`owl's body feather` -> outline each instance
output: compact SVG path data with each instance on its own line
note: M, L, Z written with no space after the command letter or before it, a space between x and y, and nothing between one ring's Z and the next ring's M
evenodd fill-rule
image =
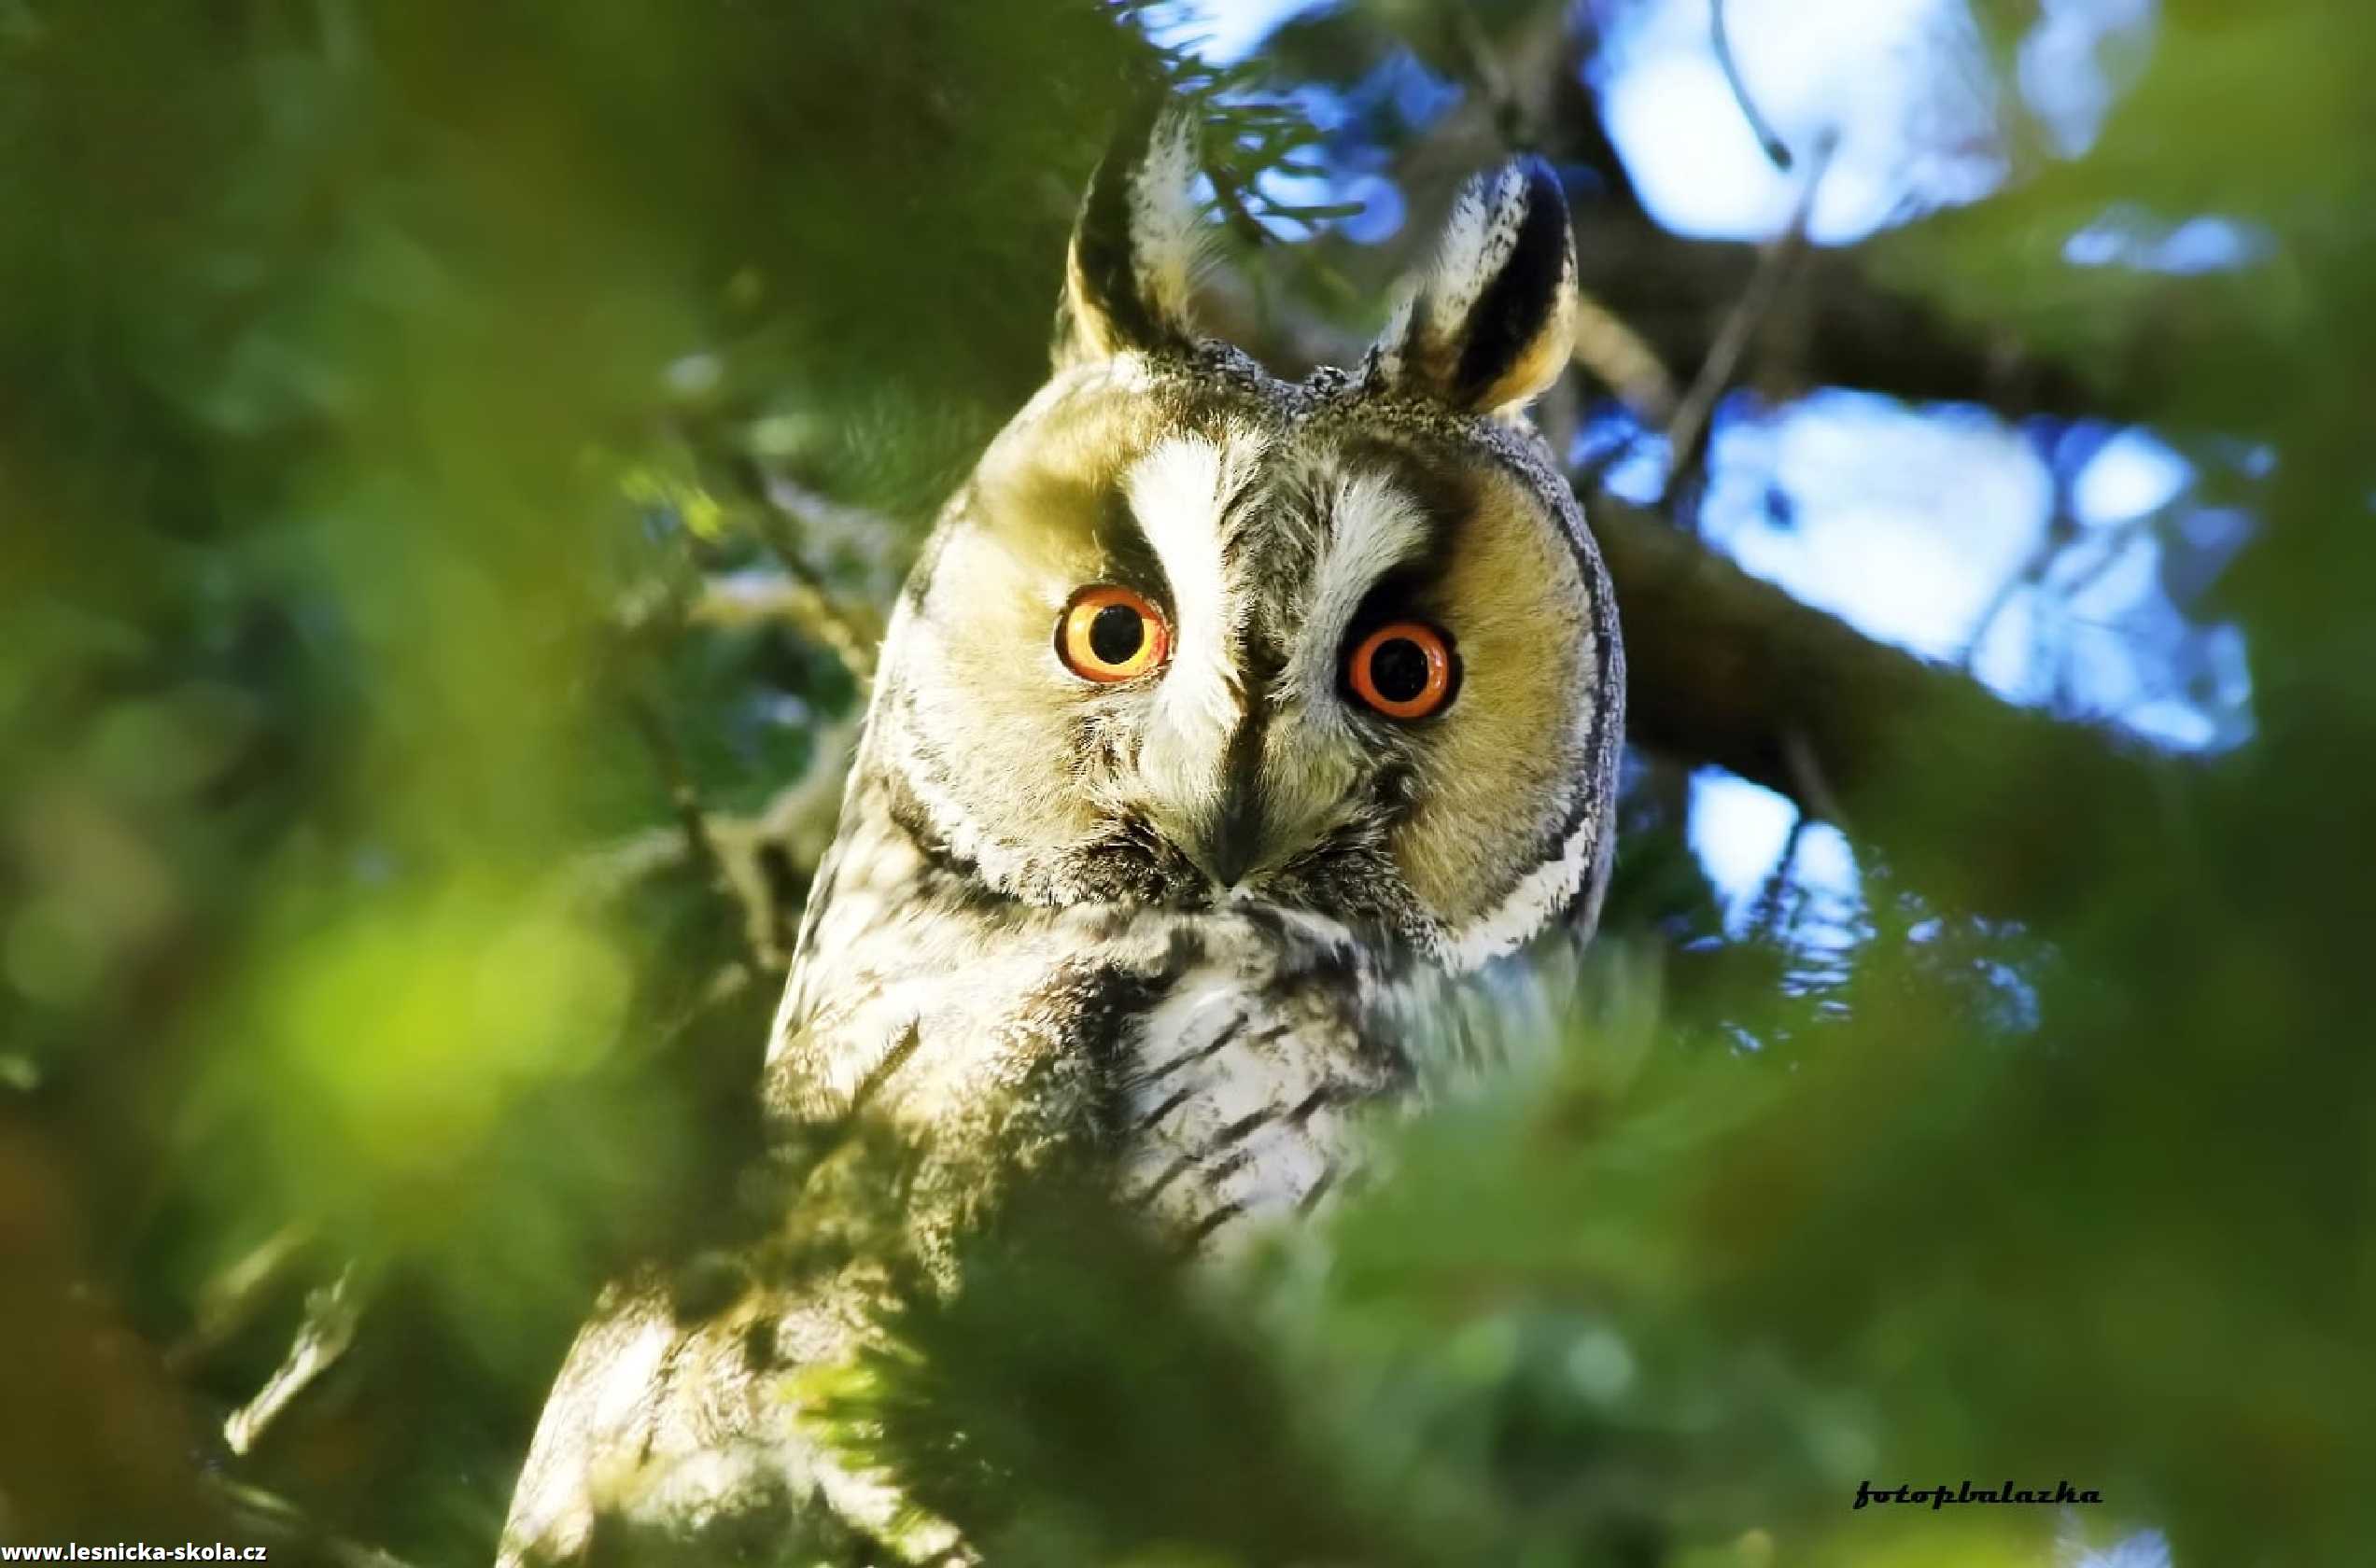
M981 1205L984 1163L1090 1149L1159 1225L1208 1251L1327 1201L1359 1167L1360 1109L1469 1066L1448 994L1546 931L1588 931L1606 875L1623 693L1623 659L1606 581L1576 502L1516 409L1564 364L1573 267L1564 207L1540 166L1517 166L1472 190L1439 265L1361 371L1279 383L1237 351L1188 334L1179 184L1194 170L1174 125L1156 128L1144 158L1100 173L1073 248L1055 377L996 441L945 511L893 614L837 841L818 873L763 1074L766 1103L787 1142L860 1115L914 1154L898 1191L900 1248L930 1270ZM961 1549L944 1528L906 1519L892 1491L823 1458L799 1419L817 1377L863 1343L890 1264L863 1246L794 1248L802 1268L746 1261L725 1297L694 1309L654 1279L614 1286L573 1351L538 1434L506 1533L506 1555L588 1556L608 1516L676 1525L827 1511L911 1559ZM1076 650L1073 607L1090 585L1127 609ZM1367 685L1348 675L1347 649L1404 642ZM807 1214L831 1213L832 1161L807 1178Z
M841 836L822 873L765 1076L769 1110L786 1129L836 1121L858 1106L929 1151L905 1200L906 1242L929 1259L978 1200L984 1156L1029 1164L1036 1152L1092 1144L1113 1149L1121 1192L1183 1235L1216 1246L1226 1231L1322 1202L1357 1161L1356 1107L1413 1079L1405 1035L1384 1021L1414 1011L1413 976L1335 922L1267 908L1125 915L1102 902L1050 907L962 897L940 880L956 875L897 821L894 789L862 756ZM865 1336L884 1276L869 1258L783 1285L752 1267L750 1284L725 1310L684 1313L669 1282L653 1275L612 1288L573 1351L541 1427L506 1532L513 1551L568 1561L592 1553L602 1514L696 1533L824 1505L872 1538L922 1558L947 1544L932 1526L904 1528L892 1492L823 1459L798 1423L804 1370L842 1361Z

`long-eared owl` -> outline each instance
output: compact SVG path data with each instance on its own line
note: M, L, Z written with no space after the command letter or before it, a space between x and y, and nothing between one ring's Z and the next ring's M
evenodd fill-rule
M1328 1201L1353 1166L1363 1104L1426 1085L1437 1066L1429 1013L1541 934L1589 932L1609 869L1624 668L1610 590L1579 506L1523 411L1566 367L1575 315L1571 225L1553 173L1524 160L1468 186L1436 253L1359 367L1282 383L1236 348L1197 336L1188 313L1202 231L1191 126L1169 114L1128 135L1091 182L1065 263L1052 377L996 438L942 513L892 616L837 838L817 874L763 1071L767 1111L787 1130L865 1111L921 1151L901 1222L925 1257L971 1212L976 1155L1087 1144L1104 1152L1124 1197L1201 1250ZM967 1561L946 1528L916 1520L884 1484L837 1464L802 1424L802 1372L845 1360L865 1337L881 1270L862 1259L788 1280L755 1266L696 1312L651 1277L614 1284L571 1352L540 1425L506 1527L506 1559L583 1559L616 1520L693 1531L770 1505L845 1521L870 1540L861 1558Z

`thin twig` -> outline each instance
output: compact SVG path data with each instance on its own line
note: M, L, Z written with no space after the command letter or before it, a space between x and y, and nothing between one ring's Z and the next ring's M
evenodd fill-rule
M2069 516L2069 485L2058 475L2054 505L2044 538L2022 563L2002 580L1975 621L1958 664L1968 674L1973 673L1987 635L2023 587L2043 584L2046 574L2069 540L2064 525Z
M1608 387L1643 422L1663 425L1674 419L1679 397L1669 370L1646 340L1593 297L1579 290L1571 362Z
M251 1452L267 1429L307 1390L342 1360L353 1344L371 1291L359 1281L356 1266L349 1264L330 1284L308 1294L305 1315L285 1358L257 1394L227 1419L222 1432L232 1453L243 1456Z
M1795 727L1785 730L1779 738L1784 762L1795 795L1817 817L1845 831L1849 828L1848 819L1828 779L1811 740L1804 731Z
M1456 39L1487 102L1491 104L1504 141L1525 147L1536 144L1538 137L1532 117L1519 98L1511 78L1472 11L1463 5L1448 7L1449 21Z
M1711 0L1711 27L1713 52L1744 117L1769 160L1780 170L1789 171L1794 161L1789 147L1758 110L1742 78L1730 41L1726 20L1726 0Z
M1750 911L1750 930L1764 932L1779 940L1785 937L1789 912L1785 906L1793 887L1793 875L1806 831L1813 819L1803 810L1794 816L1780 851L1774 861Z
M1233 172L1222 167L1216 160L1205 163L1205 170L1211 181L1216 201L1228 227L1250 245L1258 247L1268 244L1272 237L1246 205L1244 189Z
M825 502L788 480L764 472L755 461L732 465L737 480L756 505L751 508L758 538L789 577L813 594L803 626L837 655L863 689L870 679L880 628L863 623L858 615L840 603L808 561L789 525L805 521L805 512ZM888 538L897 532L888 521L869 519Z
M713 883L724 885L727 875L724 860L715 842L696 788L674 735L654 705L640 693L629 693L626 699L629 716L650 749L666 782L678 824L693 861Z
M203 1289L194 1325L164 1352L165 1364L175 1375L187 1378L203 1366L256 1321L288 1285L317 1239L311 1225L293 1221L208 1280Z
M1717 403L1731 385L1745 353L1781 294L1784 284L1808 247L1808 227L1816 196L1835 142L1828 136L1816 151L1788 227L1764 246L1757 268L1712 343L1708 355L1668 427L1669 469L1666 492L1670 501L1682 494L1704 457Z
M204 1482L239 1525L262 1537L268 1545L309 1548L341 1568L410 1568L409 1564L383 1549L348 1540L321 1527L295 1505L274 1493L218 1475L204 1477Z
M831 650L862 688L871 675L876 635L871 625L808 580L793 577L789 571L746 570L709 576L684 615L692 623L729 628L769 620L783 623L808 640Z
M692 863L702 866L712 886L732 898L741 910L750 966L755 973L780 973L789 963L789 935L795 923L802 888L812 875L835 831L841 797L856 745L857 722L847 719L816 726L810 763L800 777L780 790L755 817L712 811L703 814L703 838L716 857L714 862L692 860L691 835L675 829L651 828L583 857L565 869L564 895L598 905L623 898L643 880Z
M2160 532L2170 511L2167 505L2093 532L2090 538L2101 546L2095 559L2079 567L2059 589L2059 595L2066 604L2097 583L2123 560L2137 539Z

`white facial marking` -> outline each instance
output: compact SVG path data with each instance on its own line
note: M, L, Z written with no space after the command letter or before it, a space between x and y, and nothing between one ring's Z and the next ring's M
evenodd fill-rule
M1262 763L1262 788L1274 821L1296 842L1307 841L1336 822L1359 773L1360 745L1338 692L1339 665L1347 627L1381 576L1413 558L1427 542L1427 520L1415 500L1379 474L1329 475L1320 501L1329 521L1314 570L1307 611L1275 690L1277 705Z
M1171 660L1159 690L1141 756L1142 768L1164 798L1196 810L1216 805L1222 787L1221 763L1228 738L1244 715L1243 683L1234 661L1241 612L1233 607L1222 567L1221 511L1236 479L1258 454L1258 445L1233 442L1229 449L1202 438L1183 438L1160 442L1134 464L1123 482L1132 512L1160 560L1172 592L1174 622Z
M1413 557L1427 539L1427 520L1417 502L1384 477L1363 473L1336 483L1328 502L1331 523L1316 570L1304 635L1294 658L1295 682L1308 693L1333 690L1338 651L1351 620L1380 578Z

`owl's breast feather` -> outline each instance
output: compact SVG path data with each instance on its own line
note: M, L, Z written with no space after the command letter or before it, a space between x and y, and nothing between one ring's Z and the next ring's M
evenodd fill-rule
M1359 1106L1413 1080L1405 1045L1383 1022L1409 968L1333 921L1256 904L1199 913L1086 904L1056 909L951 895L896 827L851 825L843 863L820 884L830 903L809 923L768 1060L768 1102L780 1117L844 1115L860 1102L950 1159L1029 1156L1033 1141L1093 1141L1116 1158L1120 1195L1201 1243L1248 1220L1292 1214L1323 1202L1355 1166Z

